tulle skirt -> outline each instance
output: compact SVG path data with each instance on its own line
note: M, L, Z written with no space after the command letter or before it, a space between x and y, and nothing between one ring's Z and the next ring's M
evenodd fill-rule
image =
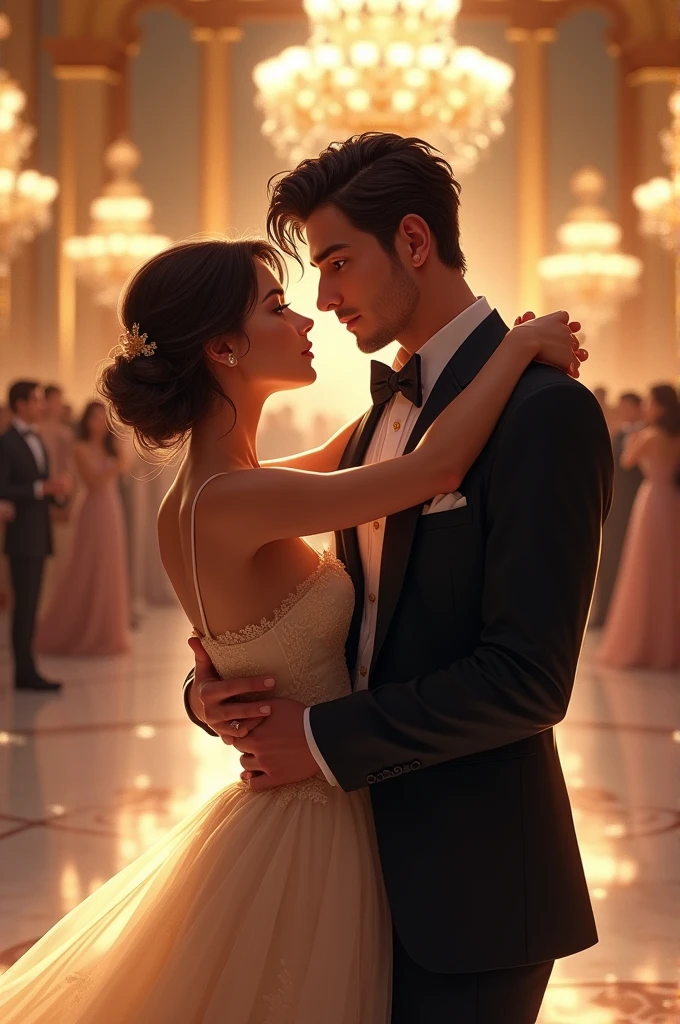
M391 977L391 925L379 866L369 799L365 791L347 794L316 779L267 793L252 793L241 782L224 789L62 919L0 978L0 1024L239 1024L389 1024Z

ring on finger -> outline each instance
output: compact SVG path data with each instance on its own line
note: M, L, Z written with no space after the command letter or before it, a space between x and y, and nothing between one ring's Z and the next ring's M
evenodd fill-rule
M238 720L234 720L229 723L231 728L238 732L241 727L242 722Z

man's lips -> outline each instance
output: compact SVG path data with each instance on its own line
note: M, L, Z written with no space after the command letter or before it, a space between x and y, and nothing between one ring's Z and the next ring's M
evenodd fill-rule
M347 318L340 318L340 322L344 325L349 329L351 329L359 318L360 318L360 314L356 314Z

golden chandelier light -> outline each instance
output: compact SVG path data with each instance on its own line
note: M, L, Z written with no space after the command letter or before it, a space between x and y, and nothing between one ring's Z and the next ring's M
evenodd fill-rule
M146 260L172 243L169 237L155 233L152 226L153 203L142 194L141 186L132 179L132 173L140 162L140 151L129 139L121 138L109 146L105 153L105 164L112 174L112 179L104 188L102 194L92 202L90 209L92 225L89 235L69 237L64 243L64 251L74 264L76 275L92 289L97 304L114 309L121 291L130 274Z
M4 69L0 69L0 274L7 278L12 259L16 256L22 245L33 240L38 233L48 228L51 222L51 208L59 190L56 179L30 169L22 170L22 165L28 156L37 131L20 117L26 105L26 95ZM6 15L0 15L0 39L7 39L11 32L11 25Z
M671 127L660 134L665 161L670 167L670 177L655 177L634 189L633 200L640 213L640 230L643 235L656 239L664 248L680 253L680 87L676 87L669 100L669 107L672 117Z
M642 262L636 257L619 252L622 228L611 219L601 204L606 185L605 178L596 168L586 167L577 172L571 180L571 190L580 201L556 233L563 251L542 259L539 263L539 272L551 296L575 311L586 327L594 332L615 318L621 302L635 294L642 269Z
M480 154L504 129L502 118L510 105L509 90L514 78L513 68L473 47L456 45L452 32L462 0L302 0L310 22L310 37L306 46L294 46L255 66L254 79L259 91L258 104L266 116L262 128L281 158L295 162L319 152L331 141L342 140L354 134L375 130L422 136L453 162L456 173L472 170Z

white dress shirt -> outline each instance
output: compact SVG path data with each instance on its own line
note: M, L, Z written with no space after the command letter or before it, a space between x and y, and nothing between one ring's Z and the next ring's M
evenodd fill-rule
M368 689L375 637L382 553L386 519L382 518L357 527L357 536L365 583L365 596L354 684L354 690ZM485 297L480 297L427 341L420 350L423 407L427 401L439 377L455 353L469 336L493 312ZM402 456L412 431L422 411L398 392L385 406L366 453L363 464L370 465ZM314 739L310 722L310 709L306 709L304 716L305 735L311 752L329 783L337 786L337 781L325 761Z
M15 416L12 421L12 425L22 436L29 448L35 460L38 471L41 476L45 476L47 468L45 451L41 442L32 426L24 421L20 418ZM34 482L34 495L36 499L40 500L44 499L43 481L39 480Z

